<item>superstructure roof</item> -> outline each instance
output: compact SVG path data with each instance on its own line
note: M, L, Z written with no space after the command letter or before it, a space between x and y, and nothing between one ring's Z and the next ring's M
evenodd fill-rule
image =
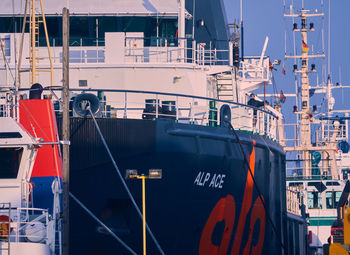
M178 5L178 0L59 0L61 1L53 0L43 0L44 9L46 15L61 15L63 7L67 7L70 11L70 15L107 15L130 16L177 16L179 8ZM0 15L2 16L23 15L25 7L25 0L2 0L0 3Z

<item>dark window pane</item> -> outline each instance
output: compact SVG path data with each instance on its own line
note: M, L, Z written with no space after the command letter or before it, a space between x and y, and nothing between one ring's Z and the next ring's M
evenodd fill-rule
M4 132L0 133L0 138L22 138L22 135L18 132Z
M17 176L21 159L23 151L23 148L0 148L0 177L1 179L10 178L17 178Z

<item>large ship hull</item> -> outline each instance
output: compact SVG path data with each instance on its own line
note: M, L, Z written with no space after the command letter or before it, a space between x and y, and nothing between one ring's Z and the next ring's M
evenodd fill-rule
M285 243L284 229L286 225L285 190L285 157L281 147L269 139L246 132L236 131L246 156L245 160L238 140L233 131L227 128L213 127L177 123L170 119L148 120L114 119L96 119L123 177L127 169L134 169L141 173L148 174L148 169L162 169L162 179L146 179L146 209L147 223L165 254L282 254L281 242ZM132 249L138 254L142 254L142 221L132 204L109 157L91 118L71 118L70 175L70 190L76 197ZM71 199L70 208L70 254L131 254L114 239L76 203ZM134 179L126 182L140 209L142 208L141 181ZM161 254L148 233L147 238L147 254Z

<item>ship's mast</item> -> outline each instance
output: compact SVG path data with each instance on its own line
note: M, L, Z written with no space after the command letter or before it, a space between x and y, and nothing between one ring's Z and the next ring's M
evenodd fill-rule
M316 58L325 57L325 54L313 55L308 55L308 32L314 31L313 22L308 29L307 24L307 18L321 16L325 15L322 13L310 13L311 10L301 9L299 14L290 13L283 16L288 17L301 18L301 28L297 30L297 25L294 23L294 31L301 32L301 42L302 54L298 56L286 56L286 58L299 58L301 61L301 69L298 69L296 65L294 67L294 71L301 74L301 109L298 113L300 117L300 138L301 142L293 147L286 147L284 151L295 152L301 152L303 163L303 175L307 178L312 176L311 155L310 151L320 151L324 157L329 159L332 178L337 179L338 175L336 168L335 155L335 143L331 141L327 143L313 145L311 141L311 121L313 121L312 114L312 110L310 110L310 99L309 90L310 88L309 73L315 72L314 65L310 71L308 63L310 58ZM327 171L327 173L320 173L323 174L328 174L327 166L323 171Z
M28 14L27 12L29 11L29 38L30 44L29 51L29 60L30 66L29 70L30 76L30 84L33 84L37 82L37 78L38 72L50 72L50 85L53 86L53 64L51 55L50 46L46 23L45 15L43 5L43 0L26 0L24 18L23 22L22 35L19 58L18 69L18 87L22 86L21 85L21 72L26 71L21 69L21 64L23 49L24 36L26 25L28 22L27 18ZM39 40L39 24L43 24L46 41L48 52L49 64L49 68L39 68L39 61L43 59L38 56Z

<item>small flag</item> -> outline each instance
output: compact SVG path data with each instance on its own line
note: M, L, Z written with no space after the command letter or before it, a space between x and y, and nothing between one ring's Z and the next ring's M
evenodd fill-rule
M307 44L303 41L302 42L302 51L303 53L307 53L309 50L309 48Z
M280 102L283 103L286 101L286 97L284 95L282 89L280 92Z
M285 64L283 64L282 73L284 75L286 75Z
M273 65L271 61L269 61L269 69L272 70L277 70Z

